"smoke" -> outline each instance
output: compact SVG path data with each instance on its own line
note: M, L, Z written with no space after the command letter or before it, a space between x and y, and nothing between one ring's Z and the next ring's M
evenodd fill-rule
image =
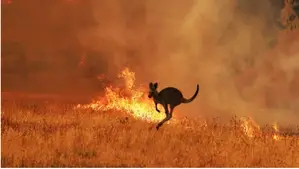
M185 115L226 116L234 114L242 116L249 115L263 123L275 121L286 124L293 124L298 123L299 115L299 90L295 87L299 85L298 66L298 52L294 38L290 41L279 39L280 31L277 23L283 3L270 0L262 1L226 0L222 1L210 0L201 1L191 0L148 0L144 1L136 0L87 0L83 1L79 0L68 1L58 0L49 1L45 4L38 1L15 1L3 8L3 33L4 41L21 42L24 53L29 60L26 70L33 73L28 73L31 78L27 78L27 88L38 88L42 91L51 90L62 91L66 90L80 92L101 90L101 86L94 76L103 72L113 81L117 73L126 66L130 67L137 75L137 84L146 84L151 81L159 83L159 89L169 86L174 86L181 90L185 97L191 97L196 89L196 84L200 84L200 93L192 104L179 106L176 110L177 114ZM78 68L78 64L83 56L87 58L84 71ZM7 80L7 87L16 84L16 80Z
M104 48L111 53L111 57L107 58L111 74L115 74L126 65L132 68L137 74L138 83L147 85L150 81L159 82L159 88L170 86L178 87L186 97L191 97L195 91L197 82L201 87L200 94L194 103L187 106L179 106L176 111L181 114L188 115L197 115L226 116L234 114L241 116L250 115L261 123L272 122L278 122L286 124L297 124L299 116L298 111L298 92L295 86L299 84L295 73L298 69L297 61L298 51L293 51L292 55L286 53L287 50L296 49L296 41L288 44L284 41L279 43L279 24L280 12L285 2L263 1L218 1L214 0L204 1L189 0L185 1L173 0L156 1L158 0L144 1L133 0L127 1L113 0L108 2L104 1L92 1L94 15L99 26L89 32L89 36L82 35L86 45L91 41L95 42L92 46L100 44L99 40L109 41L110 47Z
M260 122L269 122L278 121L285 124L297 124L298 115L298 95L294 94L296 92L294 72L298 70L298 66L291 60L296 60L296 56L298 51L294 51L293 56L283 56L285 51L273 48L270 46L272 42L278 35L278 29L274 24L269 21L274 20L271 14L278 11L272 10L270 1L265 1L256 4L258 8L247 9L243 9L231 1L194 1L191 4L186 6L187 10L180 10L180 12L175 12L185 7L179 2L167 3L163 11L156 18L163 23L163 27L159 29L163 33L159 36L157 53L157 57L148 66L154 75L152 79L157 79L161 84L161 88L169 85L178 87L184 92L185 96L191 96L195 90L195 84L199 83L201 87L200 95L196 102L187 106L181 106L179 112L194 114L200 114L211 113L212 116L218 115L222 116L223 114L215 113L236 114L242 116L248 115L252 116Z

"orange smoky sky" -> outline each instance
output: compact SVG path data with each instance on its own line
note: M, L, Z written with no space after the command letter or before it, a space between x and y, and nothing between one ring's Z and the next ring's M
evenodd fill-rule
M230 114L246 115L250 114L262 122L279 120L283 123L297 123L299 118L299 90L295 87L299 85L298 68L298 51L296 47L297 41L286 37L279 39L282 28L280 24L281 11L284 7L284 1L266 0L262 1L256 0L205 0L201 1L193 0L105 0L53 0L49 1L29 0L13 0L8 4L2 4L2 90L13 90L35 92L82 93L82 97L91 93L102 90L104 85L99 81L98 77L104 75L113 83L119 83L114 80L117 73L126 66L136 72L137 84L147 85L151 81L158 81L160 89L167 86L174 86L181 89L186 98L194 93L197 83L202 87L198 98L193 104L179 107L177 111L192 115L216 115L220 116Z

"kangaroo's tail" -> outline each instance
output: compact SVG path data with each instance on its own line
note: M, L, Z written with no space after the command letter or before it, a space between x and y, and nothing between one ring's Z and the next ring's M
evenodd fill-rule
M189 99L183 98L182 103L190 103L191 102L195 99L198 94L199 90L199 86L197 83L197 88L195 94Z

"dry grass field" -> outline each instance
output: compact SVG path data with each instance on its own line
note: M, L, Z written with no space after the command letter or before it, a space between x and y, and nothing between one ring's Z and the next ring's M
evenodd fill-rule
M89 1L45 1L46 5L37 1L7 1L7 6L3 7L4 19L3 44L7 43L6 52L2 53L4 71L3 75L4 87L1 94L1 167L299 167L299 134L284 134L278 125L270 124L264 127L256 124L253 119L233 116L229 122L216 118L188 118L176 117L164 124L157 132L155 125L165 114L156 112L152 101L147 98L144 88L134 85L136 75L125 68L117 77L125 79L125 85L112 86L118 83L111 74L123 67L131 66L142 75L140 81L147 85L149 80L166 81L165 85L179 83L199 83L210 100L219 95L219 102L232 99L227 103L232 107L238 104L239 97L250 102L255 101L265 107L297 107L299 98L298 49L299 30L298 19L291 19L294 12L289 1L285 0L285 7L281 12L281 19L285 29L277 35L270 33L278 31L272 25L264 22L273 22L260 10L271 11L268 3L252 3L249 8L243 11L235 1L199 1L195 3L191 1L163 1L132 1L132 5L121 1ZM23 91L54 92L64 91L75 94L78 87L71 88L76 83L90 91L105 90L105 95L86 105L78 105L50 95L28 99L20 99L3 97L4 90L15 92ZM101 83L103 72L107 73L105 89ZM275 46L269 48L270 40L275 39ZM151 120L145 121L143 115L148 116ZM89 95L85 90L79 92ZM217 108L217 103L213 104Z
M1 130L1 156L2 167L299 167L299 136L293 136L283 137L279 140L274 140L271 134L262 133L257 137L250 138L246 136L239 126L240 121L234 120L227 123L218 123L216 119L211 119L204 122L200 119L186 119L166 124L158 131L153 128L154 124L139 120L120 112L100 112L88 110L75 110L71 104L46 103L41 102L32 104L19 101L6 101L2 103Z

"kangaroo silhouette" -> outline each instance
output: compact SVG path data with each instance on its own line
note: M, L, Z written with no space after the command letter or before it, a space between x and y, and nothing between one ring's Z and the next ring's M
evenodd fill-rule
M149 94L148 96L149 98L153 98L153 100L155 104L156 111L160 113L160 111L157 106L159 104L161 104L164 108L166 116L162 121L157 124L156 129L158 130L164 123L172 118L172 115L174 108L182 103L189 103L193 101L196 97L198 94L199 89L199 85L197 83L197 88L195 94L189 99L184 98L184 97L181 91L176 88L172 87L168 87L163 89L159 92L157 91L158 85L158 83L154 83L154 85L151 81L149 84ZM168 106L169 104L170 110L169 112Z

